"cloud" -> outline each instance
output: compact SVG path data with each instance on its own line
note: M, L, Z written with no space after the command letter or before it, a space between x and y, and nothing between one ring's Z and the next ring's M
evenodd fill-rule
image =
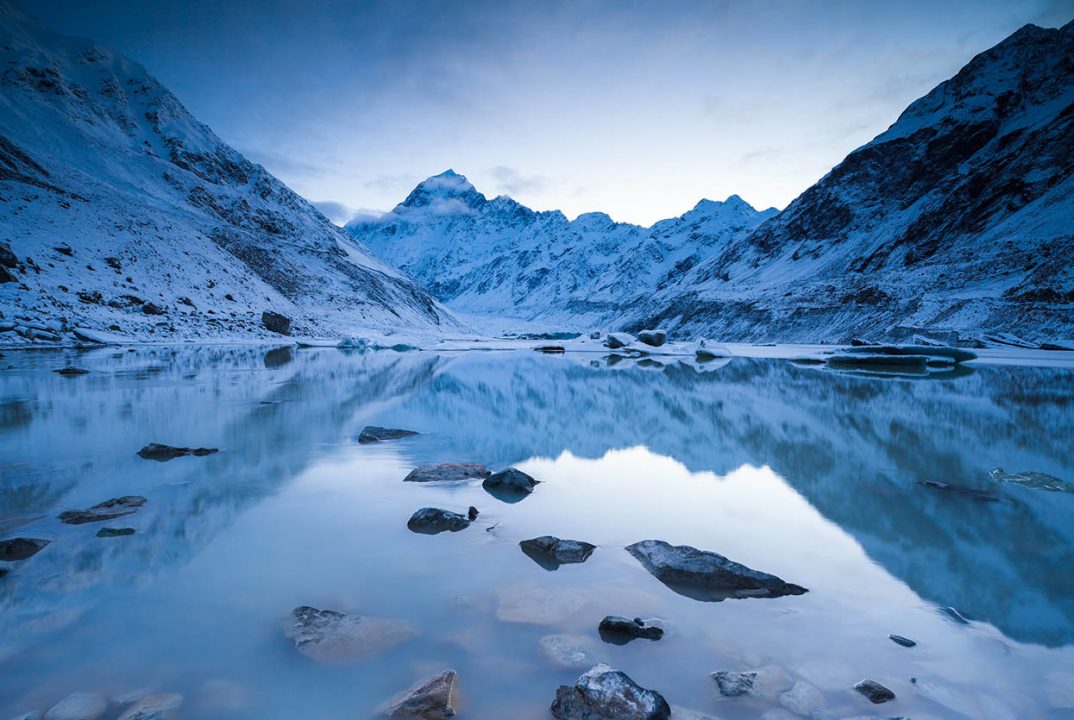
M312 201L313 206L332 222L337 225L342 225L356 216L356 211L342 203L334 201Z
M273 151L246 147L248 148L237 148L241 154L251 161L261 165L275 175L284 175L292 177L321 177L325 171L323 167L301 160L296 159L285 154Z
M523 175L516 169L506 166L497 166L490 169L489 173L494 179L497 184L497 190L508 195L513 195L530 192L540 192L546 189L550 183L546 177L539 175Z

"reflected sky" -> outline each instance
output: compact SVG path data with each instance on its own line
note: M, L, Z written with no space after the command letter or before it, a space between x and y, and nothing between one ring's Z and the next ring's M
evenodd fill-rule
M49 537L54 543L0 581L0 714L40 708L76 689L174 688L187 696L186 717L210 717L212 688L225 681L243 690L235 717L291 717L314 708L321 717L352 717L443 664L460 670L469 716L543 717L553 688L578 673L549 667L534 648L550 632L595 636L596 621L607 614L664 618L670 634L659 642L593 649L678 704L729 718L754 717L768 705L719 703L706 673L774 664L819 688L837 717L869 712L847 689L866 671L899 695L897 711L919 717L1059 717L1065 675L1074 672L1074 590L1071 586L1073 495L987 484L992 466L1074 477L1067 441L1074 427L1074 388L1069 370L985 366L947 381L860 377L770 360L736 358L718 367L607 365L599 356L551 357L526 353L374 353L236 347L9 354L0 389L0 523L3 536ZM407 619L423 630L418 640L358 672L311 667L282 641L278 621L298 603ZM711 550L811 589L804 597L699 603L670 592L621 548L650 537ZM514 464L544 482L522 502L503 503L474 483L419 487L400 479L418 463L480 461L496 469ZM123 494L145 494L147 506L123 522L138 531L130 538L97 539L95 526L63 526L55 514ZM523 555L517 541L549 533L599 545L589 561L549 573ZM420 506L482 510L476 525L456 534L423 537L406 531L406 517ZM217 455L150 464L134 454L147 441L221 448ZM365 424L416 429L421 436L361 447L354 440ZM560 615L519 622L518 612L535 593L552 593ZM993 502L920 484L936 480L991 492ZM91 374L67 379L50 371L68 364L88 368ZM886 639L891 631L920 641L909 652ZM951 605L971 621L958 625L939 610Z

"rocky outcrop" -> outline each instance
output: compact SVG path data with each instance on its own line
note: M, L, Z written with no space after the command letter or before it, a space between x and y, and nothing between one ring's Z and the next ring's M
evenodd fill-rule
M667 586L680 594L700 600L717 601L729 598L771 598L789 595L799 595L808 591L804 588L787 582L776 576L749 568L716 553L704 551L688 546L673 546L663 541L647 540L630 545L626 548L646 569Z
M574 685L559 687L551 708L553 717L559 720L666 720L671 717L671 707L658 692L640 687L628 675L603 664L598 664L579 677Z
M31 538L20 538L22 537L0 541L0 561L19 561L27 559L36 554L50 544L50 540Z
M291 319L283 314L267 310L262 312L261 319L262 325L271 332L282 335L290 335L291 323Z
M140 496L125 496L108 500L83 510L74 510L62 512L58 517L62 522L75 525L109 520L135 513L147 502L147 498Z

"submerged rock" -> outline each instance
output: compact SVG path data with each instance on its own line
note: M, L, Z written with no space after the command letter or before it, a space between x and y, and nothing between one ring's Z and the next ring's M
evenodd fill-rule
M512 503L520 501L529 495L540 481L517 469L512 467L490 475L483 481L482 486L489 494L504 502Z
M361 432L358 437L358 444L367 444L389 440L398 439L418 435L418 432L403 429L387 428L376 426L366 426Z
M671 715L670 706L659 693L639 686L624 673L604 664L597 664L585 673L572 686L560 686L556 692L556 697L551 707L552 714L558 720L667 720Z
M102 694L94 692L76 692L61 700L48 710L45 716L45 720L96 720L104 714L108 706L108 702Z
M737 697L752 694L757 674L756 672L719 671L711 674L717 685L720 694L726 697Z
M453 670L447 670L421 680L410 688L382 704L376 711L378 715L394 718L421 720L446 720L455 716L455 710L453 706L453 696L458 674Z
M144 459L162 462L181 457L188 456L205 456L219 452L217 448L200 448L176 447L158 443L149 443L136 453Z
M45 547L50 544L50 540L31 538L20 538L22 537L0 541L0 560L7 561L19 561L27 559L38 553Z
M881 704L895 699L895 693L884 686L870 679L864 679L855 685L854 688L871 702L875 704Z
M295 649L301 654L318 662L333 663L369 658L382 653L416 637L417 631L406 621L357 616L329 610L321 610L307 606L295 607L284 627L284 636L293 641Z
M174 716L176 712L183 702L183 696L175 693L167 693L148 696L136 701L119 716L118 720L167 720Z
M605 347L612 349L618 349L626 347L632 344L636 341L635 337L626 333L609 333L605 340Z
M659 347L664 345L666 341L666 333L661 330L641 330L637 336L637 341L653 347Z
M547 354L561 354L565 353L565 347L560 345L542 345L534 348L536 351Z
M1074 493L1074 485L1054 476L1045 473L1033 471L1025 471L1014 473L1007 473L1001 468L997 467L990 471L990 478L997 483L1010 483L1020 485L1027 488L1056 492L1063 492Z
M146 504L147 498L140 496L124 496L108 500L83 510L74 510L62 512L57 518L63 522L69 524L82 524L109 520L132 514Z
M521 541L519 546L525 554L547 570L556 570L561 564L573 564L582 563L590 557L596 546L582 541L561 539L553 536L543 536Z
M624 645L633 640L637 639L660 640L664 634L663 628L645 621L640 618L629 619L621 616L607 616L599 623L598 631L602 640L611 644Z
M780 705L798 715L815 718L817 713L825 707L825 699L822 693L813 685L805 681L800 681L794 683L791 688L779 696Z
M542 637L538 642L538 648L541 655L553 665L568 669L579 669L592 667L597 662L593 642L586 636L558 634Z
M488 477L493 473L483 465L474 463L443 463L445 464L427 465L419 467L413 470L404 478L404 482L455 482Z
M931 489L941 491L979 501L984 502L997 502L1002 498L988 491L962 485L952 484L940 481L930 480L921 480L918 484Z
M134 535L136 532L134 528L124 527L126 528L101 528L96 534L97 537L104 538L120 537Z
M902 356L924 356L928 358L944 358L956 363L968 362L977 358L976 353L962 348L949 347L940 345L918 345L869 345L849 348L845 352L852 354L862 354L897 357Z
M587 603L586 598L577 592L569 589L557 589L531 584L522 584L504 588L498 591L498 603L496 613L498 619L507 622L553 625L560 623L577 614Z
M438 508L425 507L420 509L413 514L407 523L407 527L413 532L425 534L436 534L447 531L458 532L468 527L471 521L468 517L454 512Z
M716 553L704 551L688 546L673 546L664 541L646 540L631 545L626 548L654 576L675 592L694 599L706 601L718 601L729 598L773 598L788 595L800 595L808 592L806 588L787 582L776 576L749 568Z
M66 367L52 371L57 374L67 376L77 376L87 374L91 371L80 368L74 367Z
M890 634L889 637L891 640L897 644L907 648L916 646L918 644L914 640L895 634Z

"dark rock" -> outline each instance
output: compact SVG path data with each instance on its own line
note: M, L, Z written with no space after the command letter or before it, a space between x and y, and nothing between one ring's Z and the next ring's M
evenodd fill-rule
M97 537L106 538L126 536L132 535L136 532L134 528L128 528L101 528L96 534Z
M876 346L879 344L874 342L862 339L854 338L850 341L851 346L856 347L871 347Z
M120 260L115 257L106 257L105 261L108 266L116 270L121 270L122 266Z
M856 690L867 698L871 702L875 704L881 704L895 699L895 695L893 691L874 681L869 679L864 679L854 686Z
M580 677L573 686L559 686L551 710L554 718L558 720L667 720L671 715L671 708L659 693L641 687L625 674L604 664L597 664Z
M565 348L563 346L553 345L544 345L542 346L537 346L534 350L547 354L561 354L565 352Z
M491 471L483 465L471 463L446 463L442 464L421 466L413 470L404 478L404 482L455 482L487 477L491 476Z
M81 524L104 521L132 514L147 503L147 498L140 496L124 496L102 502L87 509L66 511L57 516L61 521L68 524Z
M52 542L44 539L28 538L12 538L14 539L0 541L0 560L7 561L19 561L27 559L36 554Z
M290 335L291 319L281 314L271 311L264 311L262 314L262 323L265 328L271 332L283 335Z
M1050 351L1074 351L1074 347L1071 346L1048 342L1045 342L1040 344L1040 349Z
M219 449L213 448L199 448L175 447L157 443L150 443L145 446L137 453L141 458L154 461L163 462L180 457L193 455L199 457L217 453Z
M961 363L977 359L977 354L967 349L935 345L865 345L849 348L846 352L852 354L858 354L879 355L892 357L907 356L923 356L937 358L945 358L955 363Z
M600 339L601 335L601 331L594 331L589 334L589 338L592 339Z
M410 720L447 720L455 716L455 710L453 704L453 696L458 674L453 670L447 670L421 680L412 687L386 702L377 709L376 714L391 718L404 718Z
M788 595L798 595L808 592L806 588L786 582L777 576L754 570L716 553L703 551L689 546L673 546L663 541L645 539L626 548L654 576L675 592L694 599L706 601L718 601L730 598L747 598L751 597L772 598Z
M13 282L17 282L18 278L6 267L0 264L0 284Z
M151 302L147 302L142 306L142 310L144 314L157 316L166 314L163 309Z
M488 493L505 502L513 503L519 501L529 495L540 481L514 468L509 468L490 475L483 481L482 486Z
M0 266L8 268L16 268L18 264L18 258L6 243L0 243Z
M408 521L407 526L412 532L426 534L436 534L447 531L456 532L463 530L470 525L470 521L466 516L453 512L437 508L426 507L416 511Z
M467 516L469 521L472 522L476 520L479 515L479 510L474 506L469 506Z
M0 567L0 578L2 578L9 574L10 570L9 568L5 567Z
M643 330L638 332L637 339L640 342L653 347L659 347L664 345L666 341L666 332L659 330Z
M74 252L70 246L66 245L58 246L52 248L57 252L68 257L72 257Z
M55 373L66 376L78 376L88 374L89 371L81 368L73 367L66 367L52 371Z
M967 486L952 484L940 481L928 480L921 480L919 484L930 489L942 491L956 495L983 502L996 502L1000 500L1000 497L987 491Z
M295 649L301 654L316 661L330 663L369 658L387 651L417 636L417 632L410 624L403 621L352 615L330 610L321 610L308 606L295 607L284 626L284 635L293 642Z
M382 441L391 440L417 435L417 432L403 429L387 428L376 426L366 426L361 432L358 437L358 444L368 444Z
M889 637L891 640L897 644L907 648L916 646L918 644L914 640L895 634L890 634Z
M271 369L284 366L292 362L293 358L292 348L289 346L284 346L266 352L263 361L264 367Z
M721 671L712 674L721 695L728 697L737 697L752 694L757 676L757 672L745 672Z
M636 341L634 337L625 333L609 333L606 338L604 345L610 349L618 349L626 347Z
M640 639L659 640L664 635L664 629L658 626L646 623L640 618L630 619L619 616L607 616L599 623L598 631L602 640L611 644L624 645L633 640Z
M557 570L561 564L573 564L582 563L590 557L596 546L582 541L561 539L553 536L542 536L535 538L524 540L519 543L520 547L525 554L547 570Z

